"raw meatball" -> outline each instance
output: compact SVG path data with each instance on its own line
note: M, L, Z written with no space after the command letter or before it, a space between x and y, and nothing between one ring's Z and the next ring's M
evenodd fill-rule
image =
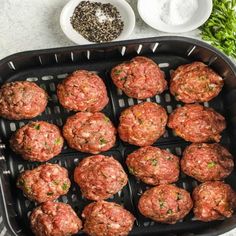
M26 81L17 81L15 82L7 83L2 86L0 90L0 116L10 120L14 120L29 119L33 118L41 114L45 109L47 105L47 93L35 83Z
M125 62L113 68L111 72L111 77L115 85L120 89L124 91L127 96L139 99L145 99L161 93L165 90L167 86L167 82L166 82L164 73L160 69L158 65L155 62L148 58L139 56L134 58L129 62Z
M200 143L192 144L185 149L181 162L181 166L182 170L185 174L190 176L196 179L201 182L217 180L222 180L228 176L233 170L234 165L233 156L229 153L227 149L216 143L212 144Z
M131 144L139 146L146 146L151 145L159 138L164 134L167 121L167 114L164 108L159 105L155 103L149 102L144 102L137 105L132 106L128 108L121 113L120 119L120 123L118 129L119 135L122 140Z
M138 178L144 182L151 185L155 185L171 183L178 181L179 171L179 158L176 156L165 150L163 150L157 147L147 146L148 147L143 147L135 151L129 155L126 160L126 163L131 174L135 175Z
M82 194L88 199L98 201L96 200L101 200L106 199L112 196L118 192L126 185L128 180L127 176L120 163L112 157L100 155L94 155L96 156L91 156L83 159L75 169L74 174L74 179L76 183L80 186Z
M86 152L90 153L95 154L108 150L114 146L116 139L116 130L109 118L102 113L80 112L68 118L63 128L63 134L67 142L70 147L82 152Z
M70 205L64 203L58 202L50 202L50 201L42 204L38 207L34 209L30 217L31 226L33 233L37 236L68 236L73 235L79 232L82 227L82 222L71 207Z
M190 104L182 107L177 108L169 117L168 126L174 130L177 135L181 137L187 141L194 142L205 142L212 141L219 142L221 138L220 134L226 127L226 123L224 117L215 111L211 108L209 108L196 104Z
M87 111L94 112L101 111L107 104L109 100L104 82L102 80L99 76L91 72L84 70L79 70L74 72L65 79L62 83L58 85L57 90L57 94L59 101L63 107L70 110L79 111Z
M17 130L12 136L10 140L10 144L12 149L17 153L22 155L25 160L33 161L44 162L52 158L60 153L62 149L64 140L59 129L56 125L43 121L38 121L36 122L31 122Z
M189 213L193 206L193 204L189 193L185 190L172 185L159 185L148 190L144 192L139 201L138 206L139 210L144 216L161 223L173 224L182 219Z
M192 62L194 63L179 66L172 74L170 84L170 90L171 94L175 96L177 100L179 100L185 103L204 102L209 101L218 95L222 88L224 83L222 78L206 65L201 62Z
M62 167L57 164L52 164L48 163L39 166L32 170L27 170L20 174L17 180L17 187L21 189L25 196L31 200L36 201L40 203L54 200L67 193L70 187L71 183L68 177L68 171Z
M132 214L121 206L112 202L101 201L95 202L90 204L86 206L82 214L82 217L85 218L84 228L84 232L92 236L124 236L128 235L131 230L132 230L135 218Z
M212 182L206 182L196 187L193 192L194 209L193 209L195 216L198 220L205 221L205 222L222 219L226 217L228 218L232 216L233 212L236 207L236 194L233 190L229 185L219 181Z

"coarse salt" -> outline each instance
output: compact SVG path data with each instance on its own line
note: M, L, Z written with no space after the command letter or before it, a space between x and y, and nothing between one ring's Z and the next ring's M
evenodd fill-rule
M106 15L101 9L97 9L95 14L99 22L100 23L104 23L106 21L111 21L115 18L112 18Z
M174 25L180 25L185 23L189 20L190 20L196 11L198 7L198 0L158 0L156 1L158 5L157 13L162 21L167 24Z

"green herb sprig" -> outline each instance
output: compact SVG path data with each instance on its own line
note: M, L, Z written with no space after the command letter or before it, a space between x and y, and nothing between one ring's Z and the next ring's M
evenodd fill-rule
M229 56L236 58L236 0L213 0L213 8L212 13L209 19L204 25L200 27L202 39L206 40Z

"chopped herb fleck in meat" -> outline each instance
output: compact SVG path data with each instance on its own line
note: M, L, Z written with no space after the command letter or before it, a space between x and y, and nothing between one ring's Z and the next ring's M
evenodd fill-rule
M207 164L208 168L212 168L215 167L216 163L212 161L213 162L210 162Z
M106 116L105 115L104 119L108 124L110 121L110 119Z
M25 185L25 181L22 179L21 179L17 181L17 186L24 186Z
M151 162L152 166L157 166L158 162L156 159L151 159Z
M122 71L123 70L115 70L114 73L115 75L119 75Z
M135 173L133 169L134 168L128 167L129 173L134 175Z
M63 183L62 188L65 192L68 188L68 187L67 183Z
M57 138L55 141L55 144L59 145L60 143L61 145L61 138Z
M49 196L52 196L53 194L53 192L47 192L48 197Z
M107 142L104 138L100 138L99 143L100 141L100 145L103 145L107 143Z
M40 124L37 124L33 127L37 130L40 130Z
M164 201L159 199L159 204L161 209L164 208L165 204L165 202Z
M172 208L171 210L170 208L167 212L167 214L172 214L173 212Z
M182 198L182 196L178 191L177 196L177 200L181 200Z

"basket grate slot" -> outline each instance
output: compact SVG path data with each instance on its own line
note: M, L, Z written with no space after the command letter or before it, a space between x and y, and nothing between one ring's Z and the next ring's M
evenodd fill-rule
M91 54L90 50L87 50L86 52L86 56L89 61L90 59L90 54Z
M117 89L117 95L122 95L123 93L121 89Z
M54 77L51 75L46 75L42 77L42 80L47 81L48 80L52 80Z
M42 66L43 64L43 62L41 56L38 56L39 61Z
M72 62L74 61L74 53L72 51L70 54Z
M16 132L16 124L12 122L10 124L10 130L14 132L15 130Z
M159 66L161 68L167 68L171 65L168 63L160 63Z
M140 44L139 45L137 49L137 54L139 55L142 50L143 46L144 45Z
M12 70L16 70L15 66L13 62L14 61L9 61L8 63L8 67Z
M66 74L61 74L57 75L58 80L59 79L63 79L67 77L68 75L68 73L64 73Z
M38 78L36 77L30 77L26 79L27 81L34 82L38 81Z
M171 102L171 97L169 93L166 93L165 96L165 100L167 103Z
M51 92L55 92L56 90L55 84L54 83L50 83L49 86Z
M121 108L125 107L125 104L124 99L119 99L119 105Z
M208 66L210 66L214 63L215 63L218 58L217 56L214 56L210 58L208 64Z
M191 46L187 51L187 56L189 56L193 53L196 48L196 46Z
M57 64L58 62L58 58L57 54L54 54L55 60Z
M157 41L155 44L151 45L151 49L153 53L155 52L159 44Z
M173 109L171 105L167 105L167 111L170 115L172 113Z
M126 46L123 46L121 49L121 55L124 56L126 52Z

